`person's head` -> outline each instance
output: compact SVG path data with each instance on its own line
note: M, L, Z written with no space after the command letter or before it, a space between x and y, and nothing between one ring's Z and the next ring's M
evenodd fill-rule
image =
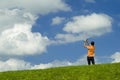
M95 42L93 41L92 40L91 45L93 45L94 47Z

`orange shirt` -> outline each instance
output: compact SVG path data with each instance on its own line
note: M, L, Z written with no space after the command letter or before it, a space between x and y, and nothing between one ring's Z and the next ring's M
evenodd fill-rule
M87 46L88 52L88 57L94 57L94 54L95 46L89 45L91 46Z

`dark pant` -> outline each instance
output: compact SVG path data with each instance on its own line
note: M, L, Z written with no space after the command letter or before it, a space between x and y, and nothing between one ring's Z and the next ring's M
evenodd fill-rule
M91 61L94 66L95 62L94 57L88 57L87 55L87 59L88 65L91 65Z

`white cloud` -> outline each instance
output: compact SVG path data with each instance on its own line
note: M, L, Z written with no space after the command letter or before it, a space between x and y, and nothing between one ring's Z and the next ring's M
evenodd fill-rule
M112 63L119 62L120 62L120 52L118 52L114 53L111 57L112 61Z
M30 1L24 0L25 1L17 0L13 0L9 2L10 1L1 0L0 5L0 24L1 22L0 27L0 31L5 29L10 28L16 23L28 22L32 24L33 24L33 22L38 18L36 17L40 14L42 15L47 14L51 12L56 12L61 10L63 11L67 11L71 10L69 6L62 1L64 0L28 0Z
M40 55L41 53L46 51L46 48L48 44L48 40L47 37L41 37L43 36L39 33L33 33L31 32L32 26L32 25L35 21L38 18L36 17L30 13L24 13L17 9L11 10L6 9L4 10L0 10L0 15L1 13L0 18L1 16L0 23L1 21L0 28L0 55L9 55L7 54L12 55L32 55L37 53L37 51Z
M24 13L17 9L11 10L6 9L4 10L0 10L0 18L1 16L0 20L0 24L1 22L0 27L0 32L4 31L4 30L12 28L14 25L14 24L21 23L21 24L24 23L33 24L35 21L37 17L36 17L30 13Z
M93 14L85 16L81 15L83 16L79 16L73 17L73 21L68 22L64 28L63 30L67 32L75 33L79 33L84 32L93 31L100 30L101 33L105 32L109 32L107 31L111 30L112 22L112 18L109 16L105 14L99 14L93 13Z
M6 29L13 27L14 24L20 23L24 23L24 22L28 23L32 25L38 17L40 15L44 15L52 12L63 11L69 11L71 10L69 6L64 2L62 1L64 0L30 0L28 1L24 0L26 1L17 0L13 0L9 2L10 1L1 0L0 5L0 24L1 22L0 27L0 32Z
M40 33L32 33L31 30L32 26L27 24L16 24L13 28L5 30L5 32L4 30L0 36L0 55L8 55L12 56L13 54L13 56L17 55L18 56L29 55L40 54L46 51L46 48L49 44L49 39L47 37L43 37Z
M44 64L42 64L42 63L37 65L33 65L29 62L23 61L25 60L16 59L10 58L12 59L9 59L5 61L0 61L0 66L1 64L0 68L0 72L6 71L17 70L26 70L30 69L28 70L33 69L43 69L55 67L65 66L69 66L74 64L68 61L60 61L56 60L52 62Z
M44 69L54 67L67 66L73 65L71 62L67 61L60 61L56 60L52 62L44 64L40 63L42 64L37 65L33 65L30 63L23 60L18 59L14 59L12 58L10 59L9 59L5 61L0 61L0 66L1 64L0 69L0 73L1 71L5 71L18 70L23 70L30 69L28 70L33 69Z
M9 1L1 0L0 3L0 38L0 55L10 55L14 56L18 55L22 56L25 55L29 55L40 54L46 51L46 48L49 44L49 40L45 35L45 37L41 35L42 34L35 32L34 34L32 31L32 26L38 18L40 15L44 15L49 13L61 11L69 11L72 9L62 0L28 0L30 1L24 0L15 0Z
M11 59L4 61L0 61L0 66L1 64L0 68L0 72L3 71L15 70L19 70L30 69L31 68L31 64L28 62L26 62L22 60L16 59L12 59L11 57Z
M52 19L52 25L57 25L62 23L65 19L66 18L60 17L56 17Z
M6 9L6 8L10 9L14 9L17 8L25 12L29 12L33 14L46 14L52 12L56 12L60 10L65 11L69 11L70 9L70 8L67 4L62 1L64 0L32 0L26 1L28 0L21 0L23 1L19 0L15 0L9 1L1 0L0 7L2 9Z
M94 14L83 16L85 15L77 16L73 17L73 20L68 22L63 29L66 33L67 34L57 34L55 38L60 42L60 41L64 43L69 42L73 42L86 39L87 38L94 37L92 36L96 37L94 36L100 36L104 34L112 31L112 18L109 16L105 14L100 14L92 13Z
M59 44L64 43L62 44L66 43L69 43L78 41L82 40L86 38L86 35L82 35L68 34L57 34L55 37L56 41L54 41L54 45L55 44L61 43Z
M55 67L68 66L72 65L72 63L68 61L60 61L56 60L50 63L44 64L35 65L30 69L44 69L48 68Z

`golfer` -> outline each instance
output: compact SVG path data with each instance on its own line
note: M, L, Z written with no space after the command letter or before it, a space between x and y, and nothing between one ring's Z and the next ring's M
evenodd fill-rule
M94 66L95 62L94 58L95 52L94 54L95 48L94 44L95 44L93 40L90 45L87 39L85 42L84 40L84 47L88 49L87 59L88 65L91 65L91 62ZM87 46L87 44L88 44L88 45Z

